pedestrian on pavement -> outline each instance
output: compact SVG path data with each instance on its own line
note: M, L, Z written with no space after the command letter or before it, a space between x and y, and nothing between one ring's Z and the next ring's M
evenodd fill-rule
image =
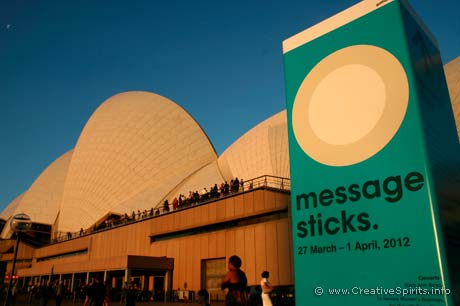
M268 271L264 271L261 275L262 276L261 283L262 292L261 296L262 298L263 306L273 306L272 302L270 298L270 292L271 292L273 288L270 283L268 279L269 277L269 273Z

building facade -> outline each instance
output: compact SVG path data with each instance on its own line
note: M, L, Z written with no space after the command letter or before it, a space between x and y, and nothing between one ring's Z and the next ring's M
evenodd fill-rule
M289 179L263 177L249 182L236 192L168 212L162 212L158 215L146 215L134 220L116 222L107 227L89 232L76 233L69 237L35 249L22 242L19 248L17 272L19 284L23 286L33 283L58 279L63 280L69 290L74 291L97 275L112 284L113 290L120 290L124 281L130 280L135 282L140 289L156 294L158 299L171 298L172 293L189 297L189 292L196 292L203 288L207 289L213 300L222 300L224 292L219 288L227 269L227 259L236 253L243 261L242 269L246 272L249 285L257 285L260 280L260 273L266 270L271 271L271 281L276 286L293 287L293 279L291 226L289 216ZM11 261L13 253L10 246L10 251L2 255L2 260ZM9 264L7 270L12 270Z

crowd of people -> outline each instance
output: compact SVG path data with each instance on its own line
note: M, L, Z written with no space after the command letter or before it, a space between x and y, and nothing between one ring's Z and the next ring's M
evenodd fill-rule
M172 200L172 208L166 199L163 206L163 212L169 212L171 208L175 210L187 207L223 197L227 196L233 193L236 193L244 191L244 183L243 179L239 180L236 176L236 178L231 180L229 184L227 181L221 183L219 186L215 184L208 189L205 187L200 191L197 190L193 191L189 191L188 196L181 194L177 197Z
M71 300L75 303L85 306L108 306L111 302L115 302L123 304L127 306L134 306L137 301L146 301L154 297L151 293L147 298L144 292L138 288L134 282L125 283L122 288L117 289L112 287L110 282L103 283L97 275L90 283L76 285L72 292L69 281L57 280L46 280L44 279L39 282L29 284L21 289L14 283L11 290L10 301L11 306L16 304L16 297L21 291L26 298L26 303L31 305L48 306L54 305L61 306L64 299ZM3 288L2 293L7 288Z
M27 287L28 304L43 306L51 305L51 300L54 299L57 306L61 306L63 299L73 299L73 303L81 304L84 306L108 306L112 302L129 306L135 306L137 301L150 301L157 300L162 301L165 297L164 292L160 292L155 294L147 290L142 290L132 281L128 282L124 282L121 288L113 288L112 283L108 281L103 283L99 276L95 276L89 284L84 284L76 285L73 291L70 290L70 285L69 281L57 280L52 281L48 280L43 280L34 284L30 283ZM225 306L273 306L270 296L273 288L268 279L269 275L269 271L263 271L261 274L260 286L253 286L249 289L246 274L241 269L242 262L239 256L234 255L229 258L228 263L228 271L222 281L221 289L226 291ZM202 289L197 292L197 302L203 306L209 306L209 294L206 289ZM11 304L15 305L15 297L18 291L17 282L12 286L11 297Z
M244 191L244 183L243 179L239 180L237 177L229 182L222 182L219 187L216 183L208 189L206 187L201 190L189 191L188 196L181 194L170 201L167 198L160 207L152 208L148 210L146 209L142 211L141 210L133 211L130 214L126 213L117 220L109 218L102 224L98 227L103 228L111 227L116 224L131 222L148 218L180 209L186 208L188 207L224 197L234 193L236 193ZM252 189L252 186L247 187Z
M114 215L108 218L101 224L95 224L92 228L84 230L82 227L78 233L67 232L65 238L70 239L85 235L86 234L100 230L124 224L149 218L173 211L174 211L221 198L237 193L252 189L253 185L252 181L246 184L243 179L239 179L236 177L229 182L225 181L218 185L217 183L208 188L204 187L201 191L189 191L187 196L183 194L175 197L170 202L167 198L160 207L134 211L134 210L130 213L124 213L122 216ZM59 239L55 238L56 242L62 240L63 236Z
M24 293L26 297L28 304L37 304L41 306L47 306L50 299L55 297L56 306L61 306L62 300L66 294L65 287L63 282L58 280L52 282L48 280L47 281L43 280L43 281L35 283L34 284L30 283L25 288L20 288L19 284L16 281L12 286L10 294L10 304L15 306L16 302L16 298L20 293Z
M215 184L208 188L203 188L200 192L199 190L189 191L187 195L181 194L171 199L167 199L160 205L154 208L134 211L129 213L125 213L121 215L115 214L109 217L100 224L94 224L91 228L85 229L81 228L79 232L68 232L63 235L54 238L53 242L57 242L79 237L97 231L149 218L181 209L211 201L237 193L251 190L256 186L267 186L267 176L263 176L263 182L255 180L245 181L236 177L229 182L225 181L220 184ZM270 184L279 185L280 189L285 189L285 179L274 177L280 181Z

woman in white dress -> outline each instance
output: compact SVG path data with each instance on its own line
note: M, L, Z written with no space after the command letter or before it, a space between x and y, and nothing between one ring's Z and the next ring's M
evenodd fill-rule
M269 277L269 273L268 271L264 271L261 275L262 276L261 283L261 287L262 291L261 295L263 304L263 306L273 306L273 305L270 298L270 293L272 290L273 289L268 279Z

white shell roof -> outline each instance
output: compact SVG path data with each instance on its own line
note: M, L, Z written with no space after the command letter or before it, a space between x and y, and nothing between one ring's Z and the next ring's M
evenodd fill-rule
M15 212L20 203L21 199L22 199L26 192L24 192L15 198L0 214L0 218L4 220L6 220L10 218Z
M59 220L59 231L76 231L90 226L107 212L115 209L120 210L119 205L124 202L129 203L132 198L135 204L144 203L140 206L155 206L173 189L186 178L201 168L217 159L215 151L207 136L193 118L177 104L156 94L145 92L127 92L110 97L95 111L84 128L75 147L67 177ZM145 192L153 187L155 192Z
M53 224L55 221L59 211L62 200L64 185L67 174L68 168L72 155L72 150L64 154L52 163L44 170L27 191L13 201L3 212L1 218L8 219L15 214L22 213L26 213L33 221L38 223ZM2 238L9 238L11 234L9 227L9 223L7 223L2 233Z
M218 159L219 167L224 175L228 179L234 177L249 179L255 178L264 175L268 175L284 177L290 177L289 167L288 146L287 123L286 111L284 110L264 121L256 126L241 137L226 150Z
M458 57L453 60L444 66L446 78L451 100L457 131L460 140L460 57Z
M188 195L189 191L194 191L196 190L201 191L205 187L209 189L211 183L215 183L220 184L223 180L217 165L217 161L213 161L212 163L208 164L194 173L187 177L175 187L169 190L168 194L164 194L164 196L160 201L152 202L151 199L156 198L159 191L159 187L161 188L161 194L163 194L164 188L155 184L150 185L145 189L131 198L121 203L112 210L113 212L130 214L133 211L142 210L154 208L159 204L163 203L165 199L168 199L171 205L173 199L181 194Z
M167 198L171 204L173 199L181 194L188 196L189 191L196 191L200 192L206 187L209 192L211 187L213 187L215 183L219 186L225 179L224 179L218 166L217 160L209 164L190 176L168 194Z

